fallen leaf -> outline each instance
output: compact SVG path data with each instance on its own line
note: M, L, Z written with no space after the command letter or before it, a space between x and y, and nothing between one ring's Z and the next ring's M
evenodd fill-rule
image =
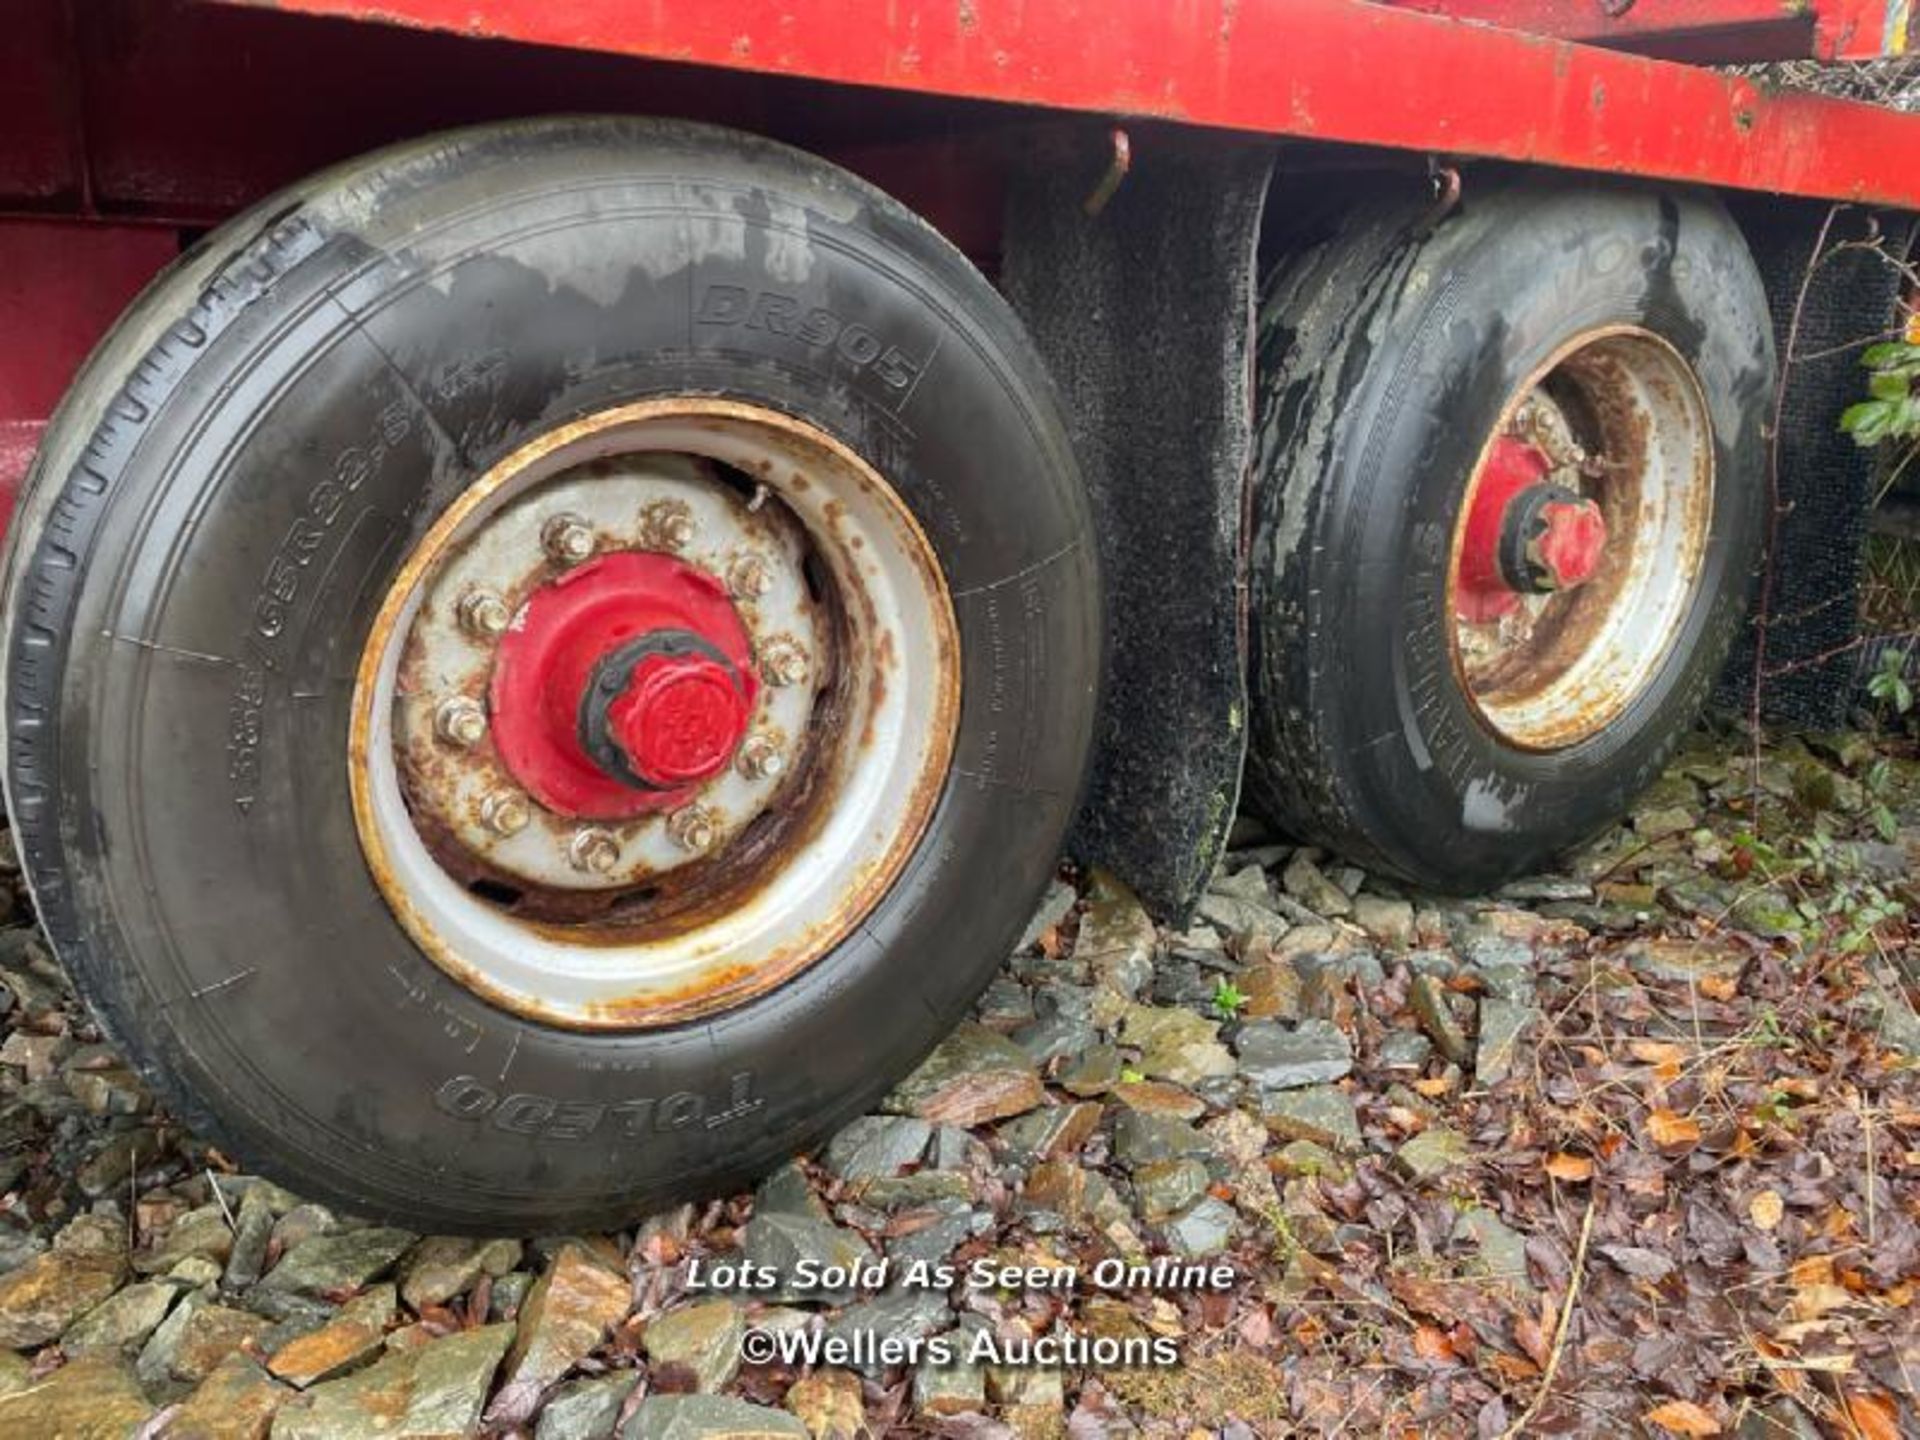
M1720 1425L1706 1410L1691 1401L1675 1400L1661 1405L1650 1411L1644 1417L1647 1422L1675 1434L1690 1436L1712 1436L1720 1433Z
M1797 1287L1790 1308L1795 1318L1802 1321L1817 1319L1830 1311L1853 1303L1850 1291L1839 1285L1819 1283Z
M1636 1059L1644 1063L1656 1065L1672 1064L1677 1065L1685 1058L1687 1051L1678 1043L1636 1039L1628 1044L1629 1053Z
M1891 1402L1884 1394L1850 1394L1846 1399L1846 1413L1864 1440L1899 1440L1896 1412Z
M1623 1271L1636 1278L1658 1281L1665 1278L1675 1270L1675 1262L1664 1253L1647 1248L1621 1245L1601 1245L1596 1248Z
M1413 1349L1421 1359L1442 1364L1458 1364L1458 1358L1451 1342L1445 1332L1431 1325L1422 1324L1415 1327L1413 1338Z
M1578 1183L1590 1180L1593 1170L1592 1160L1566 1152L1557 1152L1550 1156L1545 1165L1546 1172L1554 1178L1569 1183Z
M1834 1275L1832 1256L1816 1255L1802 1258L1794 1263L1790 1271L1790 1282L1797 1287L1801 1287L1832 1282Z
M1693 1120L1664 1107L1657 1107L1649 1113L1646 1127L1648 1135L1661 1148L1674 1148L1691 1145L1699 1141L1702 1134L1701 1127Z
M1753 1224L1763 1231L1771 1231L1779 1224L1784 1214L1784 1202L1777 1190L1765 1189L1753 1196L1749 1206L1749 1215Z
M1515 1338L1536 1366L1543 1369L1549 1361L1551 1350L1551 1342L1545 1327L1532 1316L1522 1315L1515 1321L1514 1330Z

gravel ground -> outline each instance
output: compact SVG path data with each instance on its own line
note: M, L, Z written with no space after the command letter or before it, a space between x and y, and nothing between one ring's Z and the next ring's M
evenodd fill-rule
M1504 1434L1920 1434L1920 1097L1916 951L1906 919L1920 847L1920 764L1855 736L1787 740L1753 762L1732 738L1701 735L1625 824L1546 874L1479 901L1420 896L1247 825L1192 928L1158 932L1126 890L1102 875L1064 875L978 1011L882 1108L748 1194L678 1209L619 1234L449 1239L356 1221L249 1175L172 1123L94 1030L37 936L16 880L0 888L0 1007L0 1440L14 1436L636 1436ZM1100 1261L1229 1266L1223 1289L1159 1272L1102 1285ZM796 1289L809 1266L856 1265L842 1291ZM727 1265L772 1287L715 1291ZM876 1353L879 1339L919 1350L919 1365Z

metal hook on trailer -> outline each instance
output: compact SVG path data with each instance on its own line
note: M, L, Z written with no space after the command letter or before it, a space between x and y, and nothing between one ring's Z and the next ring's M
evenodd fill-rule
M1414 228L1417 235L1428 235L1459 205L1464 182L1455 167L1441 165L1429 158L1428 173L1435 197L1433 206Z
M1112 154L1108 167L1099 182L1083 203L1084 213L1090 218L1098 217L1131 170L1131 139L1124 128L1115 126L1111 132Z

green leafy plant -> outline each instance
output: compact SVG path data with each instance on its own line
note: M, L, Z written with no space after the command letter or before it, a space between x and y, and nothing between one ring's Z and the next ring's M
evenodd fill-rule
M1248 998L1229 979L1223 978L1218 981L1212 997L1212 1003L1215 1009L1228 1019L1234 1018L1245 1005Z
M1903 340L1874 344L1863 353L1861 363L1869 371L1868 388L1869 398L1846 408L1839 425L1861 446L1872 447L1884 442L1920 438L1920 394L1916 394L1916 382L1920 380L1920 345Z
M1896 714L1905 716L1914 706L1913 688L1906 678L1907 652L1904 647L1890 646L1881 653L1878 666L1868 679L1867 690L1871 697L1891 707Z

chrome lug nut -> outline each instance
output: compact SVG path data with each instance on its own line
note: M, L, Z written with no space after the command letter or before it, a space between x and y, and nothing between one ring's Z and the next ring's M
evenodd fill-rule
M788 686L801 684L807 679L809 671L808 657L803 649L791 640L778 639L762 648L759 658L762 673L769 685Z
M497 835L509 837L525 829L532 819L531 807L522 795L509 790L498 790L486 796L481 805L481 817L484 824Z
M744 555L735 560L729 568L727 578L729 589L737 599L757 599L765 596L773 585L773 576L770 567L758 555Z
M577 565L592 556L597 544L594 532L584 519L575 514L562 512L548 519L542 527L541 534L542 545L552 559L564 565Z
M463 629L476 638L485 639L497 638L507 630L511 621L511 612L502 596L490 590L473 590L462 596L458 606L458 619Z
M618 838L609 830L598 827L588 827L577 832L569 843L568 858L574 868L583 872L604 875L612 871L619 861L621 848Z
M767 736L755 734L742 743L736 757L736 764L742 775L749 779L767 779L778 775L784 770L784 758L777 744Z
M445 743L467 748L477 745L486 736L488 724L485 712L479 703L465 696L455 696L442 701L435 711L434 720L435 733Z
M710 814L699 805L689 805L673 813L667 821L668 834L680 847L694 853L703 853L711 848L716 838L716 827Z
M642 509L640 527L641 539L646 548L658 551L677 552L684 550L694 537L696 527L692 511L684 502L676 500L660 500L649 503Z

